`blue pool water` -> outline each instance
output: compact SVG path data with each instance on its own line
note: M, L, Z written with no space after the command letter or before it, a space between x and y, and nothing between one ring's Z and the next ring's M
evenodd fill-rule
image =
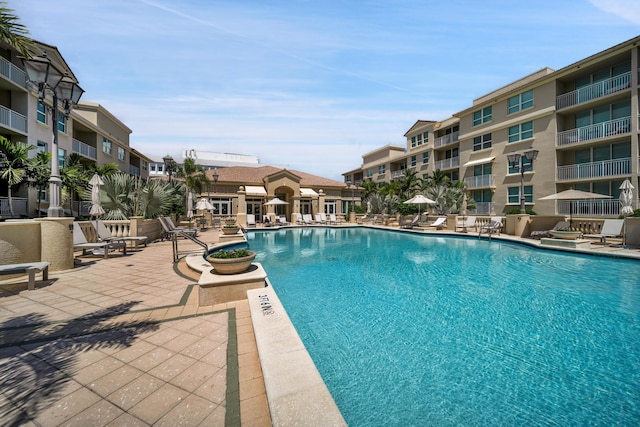
M640 261L576 255L532 249L519 245L467 238L446 238L358 228L301 228L251 232L248 236L250 248L256 251L274 287L349 426L410 425L636 425L640 424Z

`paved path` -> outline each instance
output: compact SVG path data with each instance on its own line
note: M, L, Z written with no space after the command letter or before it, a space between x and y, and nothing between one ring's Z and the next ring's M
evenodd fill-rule
M35 291L26 291L27 283L3 280L0 289L0 418L2 425L75 426L131 426L158 425L175 426L270 425L270 418L247 300L214 306L199 307L193 279L181 275L172 262L170 242L158 242L124 256L115 255L107 259L82 257L83 262L71 270L51 273L47 282L37 281ZM217 242L217 230L201 233L201 238L208 243ZM186 248L191 242L180 242L180 248Z

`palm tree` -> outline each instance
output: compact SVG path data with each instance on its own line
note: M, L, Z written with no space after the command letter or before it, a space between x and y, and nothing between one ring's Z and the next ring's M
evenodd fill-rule
M69 205L72 216L76 216L73 210L73 203L76 199L80 200L80 194L89 187L89 183L90 177L84 165L82 164L80 155L76 153L71 153L65 160L65 164L60 170L60 175L62 183L62 187L67 190Z
M28 152L36 147L22 142L13 143L4 137L0 136L0 150L4 155L4 159L0 174L0 178L8 182L8 199L10 215L13 217L15 216L13 206L12 191L12 187L17 186L24 180L30 162Z
M50 153L43 151L39 151L33 159L31 165L27 170L27 174L30 186L37 189L38 196L37 203L38 218L41 216L41 195L48 185L51 173L50 165L51 157Z
M35 46L31 38L27 37L29 33L27 27L19 22L19 18L13 14L14 10L7 7L7 2L0 2L0 40L14 47L26 58L31 58L35 50Z
M405 171L404 177L401 183L401 194L403 198L407 199L413 197L420 187L422 179L418 177L418 173L411 169Z

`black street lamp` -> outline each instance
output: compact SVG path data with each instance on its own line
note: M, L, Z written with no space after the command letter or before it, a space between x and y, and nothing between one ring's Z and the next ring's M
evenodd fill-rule
M49 181L50 198L47 217L64 217L64 210L61 204L61 184L58 153L58 128L59 122L58 101L62 101L65 119L67 120L73 106L77 104L84 91L68 74L61 71L44 55L29 59L21 58L29 81L38 86L38 100L44 105L46 96L49 92L52 96L52 105L50 109L52 118L52 129L53 137L51 155L52 153L51 173Z
M169 181L170 183L172 179L172 175L175 171L176 165L176 163L172 156L168 155L167 155L163 157L164 167L165 167L165 171L169 176Z
M518 153L514 153L507 155L509 164L513 167L518 169L520 173L521 177L520 188L520 214L526 214L525 202L524 187L524 174L525 170L524 160L525 158L530 161L532 171L533 167L533 161L537 158L538 150L529 150L522 154Z

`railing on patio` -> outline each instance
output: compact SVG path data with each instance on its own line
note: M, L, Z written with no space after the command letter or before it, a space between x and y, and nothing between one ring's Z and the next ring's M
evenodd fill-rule
M23 115L4 106L0 106L0 124L8 128L10 128L26 133L26 116Z
M491 187L494 183L493 175L480 175L478 176L468 177L463 180L469 189L476 188L487 187Z
M469 212L477 214L488 215L490 215L493 211L494 206L493 202L476 202L476 209L474 210L469 210Z
M434 139L434 147L439 147L447 145L458 141L459 136L459 132L457 131L450 134L445 135Z
M557 208L558 214L565 215L571 215L574 217L584 216L609 217L617 217L620 213L620 201L616 199L604 199L600 200L557 200Z
M435 162L435 169L443 170L446 169L454 168L459 166L459 157L453 157L451 158L442 160Z
M129 165L129 172L131 175L138 176L140 175L140 168L136 166L132 165Z
M12 202L14 213L13 217L17 218L23 216L27 216L27 199L18 197L12 197ZM0 197L0 216L6 218L12 218L9 206L9 202L8 197Z
M564 146L607 137L620 134L626 134L631 132L631 117L622 118L600 123L582 127L560 132L557 135L557 146Z
M399 170L397 171L392 171L391 174L391 180L400 179L404 178L405 174L405 171L403 170Z
M602 177L613 176L622 176L629 175L631 171L631 158L625 158L623 159L615 159L588 163L560 166L558 168L557 172L558 176L558 180L571 180Z
M630 88L631 72L627 72L618 76L602 81L587 86L558 96L556 102L556 107L558 110L599 98L609 94L619 92Z
M22 87L25 87L26 83L26 73L21 69L9 61L4 58L0 58L0 74L10 80Z
M91 159L97 159L97 152L96 148L76 139L73 139L72 143L72 148L73 152L82 155Z

